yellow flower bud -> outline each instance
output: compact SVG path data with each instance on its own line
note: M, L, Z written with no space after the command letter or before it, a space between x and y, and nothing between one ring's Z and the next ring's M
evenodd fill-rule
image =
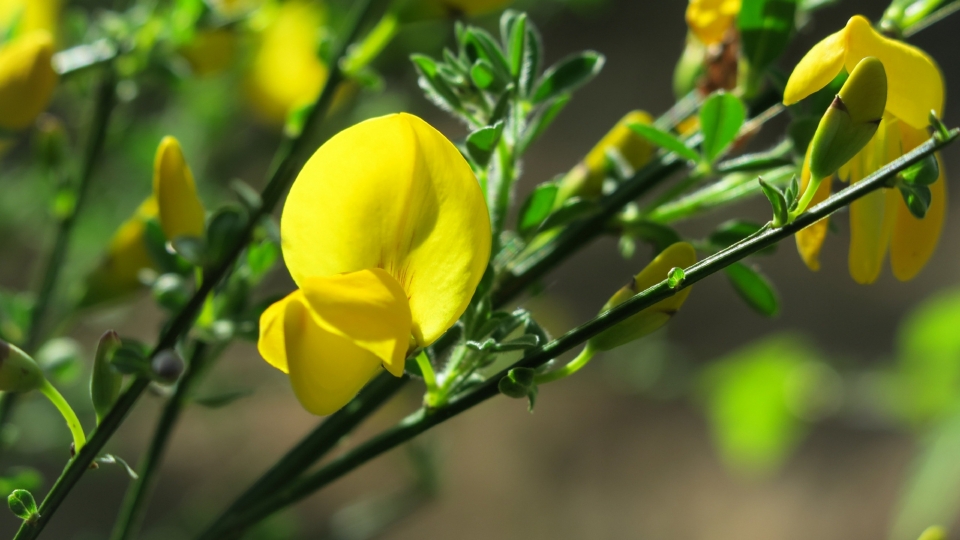
M637 110L627 114L597 143L580 164L564 177L560 184L554 207L560 207L563 202L574 196L589 199L596 199L601 195L602 185L608 170L608 152L616 152L635 170L641 168L649 162L654 150L648 140L640 136L627 126L634 123L651 124L654 120L647 112Z
M53 41L49 32L38 30L12 40L0 48L0 128L10 131L20 130L28 127L41 112L47 107L57 82L58 76L52 67Z
M41 370L34 360L19 348L0 339L0 391L7 392L25 392L39 389L45 384L45 378Z
M887 98L887 79L883 64L875 57L866 57L857 64L839 93L822 118L811 142L810 159L810 170L814 177L822 179L830 176L860 151L875 134L882 118Z
M713 45L722 42L727 32L734 27L735 20L741 9L741 0L690 0L686 13L687 24L692 33L696 35L699 40L706 45Z
M628 318L591 339L588 343L588 347L596 351L604 351L613 349L650 334L668 322L684 303L692 288L687 287L672 296L653 305ZM601 313L605 312L666 279L672 268L687 268L696 262L696 252L689 243L679 242L670 246L662 252L627 285L618 291L601 309Z
M205 211L197 195L193 175L185 160L179 142L173 137L167 136L161 142L156 153L154 167L153 190L157 202L161 227L167 239L171 241L181 236L199 237L203 235L205 220Z

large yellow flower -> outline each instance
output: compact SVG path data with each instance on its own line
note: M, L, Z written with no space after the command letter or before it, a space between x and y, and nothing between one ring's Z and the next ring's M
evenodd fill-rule
M138 208L132 217L122 224L111 239L105 256L98 267L87 277L87 289L80 305L86 307L119 298L141 288L139 273L141 269L156 269L156 265L148 249L145 237L148 222L157 219L168 241L183 236L202 236L204 230L205 214L204 208L198 197L192 173L184 158L179 142L174 137L168 136L161 141L155 156L153 176L153 192Z
M50 33L44 30L36 30L18 37L0 47L0 128L10 131L15 131L27 128L47 106L52 96L58 77L51 64L53 52L53 41Z
M306 410L319 415L330 414L344 405L382 366L400 377L409 348L428 346L456 322L466 308L486 268L491 250L491 228L482 192L470 168L455 146L431 126L415 116L399 114L369 120L343 131L321 147L305 166L291 189L282 214L281 232L284 260L299 290L267 309L262 316L258 348L267 362L289 375L295 393Z
M930 111L942 113L944 102L944 85L940 70L929 56L915 47L885 37L876 32L864 17L854 16L844 29L826 38L812 48L796 67L787 84L783 103L790 105L823 88L844 69L851 70L866 56L876 57L883 63L888 82L886 111L877 132L868 144L837 173L841 179L855 184L886 164L921 144L927 138L925 130ZM851 204L851 238L849 266L852 277L859 283L872 283L878 278L888 250L894 276L903 281L913 278L926 265L938 242L946 212L946 187L942 165L940 178L931 187L933 202L925 218L920 220L910 213L896 189L881 189ZM819 255L828 223L824 220L796 234L799 251L806 264L813 270L819 269ZM819 186L813 205L824 199L831 193L828 179ZM808 154L802 176L804 189L810 178Z
M691 32L704 44L709 46L721 43L730 29L734 27L736 20L741 8L741 0L690 0L686 12L686 21Z

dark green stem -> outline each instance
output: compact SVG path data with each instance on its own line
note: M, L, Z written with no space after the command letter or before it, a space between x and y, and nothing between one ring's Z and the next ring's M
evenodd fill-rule
M111 538L115 540L124 540L135 537L141 526L150 494L156 482L162 460L174 428L188 399L212 360L217 356L217 352L210 352L206 343L198 340L193 350L185 372L176 389L165 405L153 435L150 445L142 459L138 469L139 478L131 484L124 499L119 519L116 523Z
M24 350L31 354L35 353L43 338L43 322L51 303L70 243L73 231L79 214L85 203L95 168L100 158L105 144L107 128L115 103L115 75L112 69L108 69L101 82L97 94L92 123L84 155L79 181L76 187L74 208L59 222L54 244L44 270L30 319ZM4 393L0 401L0 426L5 425L9 419L15 404L17 393Z
M684 282L672 289L666 280L648 289L581 326L529 353L514 367L537 368L638 312L663 300L750 255L771 246L837 211L864 196L887 185L897 174L950 143L960 134L955 128L945 140L932 139L861 181L832 196L784 227L765 229L749 239L721 251L686 269ZM208 529L199 540L222 540L239 538L247 528L277 511L306 497L380 455L408 441L427 430L497 395L499 380L508 374L509 368L489 378L485 383L453 399L446 405L429 411L421 409L391 428L377 435L318 470L295 481L276 495L262 499L258 504L238 514L224 516L219 527Z
M190 328L210 292L229 272L250 239L260 219L271 213L305 159L309 143L307 135L314 132L332 103L336 89L343 79L343 74L339 68L339 61L344 55L346 48L356 37L361 23L370 11L374 0L358 0L354 6L354 15L334 58L338 59L331 67L328 79L309 115L300 134L290 145L284 145L286 152L261 195L261 205L251 216L249 222L222 261L205 273L201 285L161 336L151 355L173 347ZM146 378L139 378L134 380L94 432L83 450L70 462L40 506L40 518L22 524L14 540L24 540L36 538L71 490L119 426L150 383Z

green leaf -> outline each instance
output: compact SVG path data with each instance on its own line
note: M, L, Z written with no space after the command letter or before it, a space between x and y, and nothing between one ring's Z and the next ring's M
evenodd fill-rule
M79 343L71 338L64 337L52 339L44 344L33 356L42 369L58 384L67 385L73 382L80 374L81 366L83 362L83 353Z
M424 55L414 54L411 59L420 76L418 80L419 85L429 99L442 109L451 112L461 112L463 108L461 100L439 74L437 64L430 58Z
M921 161L913 165L901 173L901 175L906 183L914 185L928 186L936 182L940 175L939 164L935 155L928 155Z
M509 32L509 45L508 50L510 62L511 73L515 81L519 82L521 72L523 69L526 52L525 46L527 34L526 29L527 17L526 13L522 13L514 19Z
M699 115L703 137L702 148L704 159L711 164L726 152L735 140L746 118L746 109L741 100L733 95L722 91L715 93L705 100L701 107Z
M543 103L558 97L563 94L570 93L591 80L600 72L605 62L604 56L595 52L587 51L569 56L547 70L534 91L532 99L533 103Z
M204 265L206 258L206 247L203 239L191 236L181 236L171 240L170 245L176 254L193 266L200 267Z
M639 135L645 138L655 145L662 148L667 151L675 153L679 156L689 161L700 161L700 155L694 150L690 148L682 141L670 133L659 129L652 125L635 123L632 123L627 126Z
M743 0L737 22L740 32L743 55L749 62L752 69L762 71L777 59L783 53L790 41L794 30L797 6L797 0Z
M257 281L273 268L280 255L280 248L275 242L268 240L263 241L249 246L246 255L246 262L251 274L252 280Z
M471 133L466 139L466 147L469 154L476 164L483 168L486 167L498 144L502 135L504 126L504 122L500 121L494 125L485 127Z
M710 244L718 249L724 249L736 243L741 241L763 229L762 225L753 222L742 220L730 220L719 225L710 235L707 240ZM757 253L767 255L775 253L777 244L773 245Z
M731 284L739 295L749 306L762 315L769 317L773 317L777 315L780 309L778 295L769 280L757 270L742 263L737 262L729 266L724 270Z
M783 192L778 188L764 181L762 177L758 177L758 181L764 194L770 203L773 210L774 222L775 226L781 226L787 222L788 218L788 206Z
M473 63L480 59L485 59L492 65L497 76L505 81L512 79L510 67L506 58L498 43L489 33L482 29L475 27L469 27L464 36L465 51Z
M246 212L242 207L234 205L227 205L217 211L211 219L207 227L206 236L206 263L211 264L216 264L225 258L236 242L240 241L242 234L247 222Z
M242 398L247 397L253 394L253 389L239 389L195 398L193 401L201 406L212 409L216 409L224 407Z
M904 201L911 214L920 219L925 218L932 201L932 194L930 188L924 185L901 185L899 188Z
M534 26L532 21L528 21L527 26L523 65L518 80L520 94L525 97L531 96L541 67L543 46L541 37L538 30Z
M497 81L493 66L486 59L478 59L473 65L470 73L471 79L476 86L482 90L487 90L492 88Z
M521 145L517 151L521 154L546 131L570 101L571 95L561 95L541 108L540 111L528 125L524 132Z
M788 207L788 209L793 210L797 204L800 196L800 185L798 177L794 174L784 193L784 194Z
M593 213L598 209L598 202L582 199L577 197L573 197L564 202L562 206L547 217L540 225L540 230L548 230L565 225L582 218Z
M522 234L533 232L549 215L552 211L558 190L557 183L549 182L537 186L520 208L518 224L518 231Z
M39 516L37 506L34 498L29 491L22 489L15 489L8 497L8 503L9 507L14 514L21 519L28 522L35 521Z

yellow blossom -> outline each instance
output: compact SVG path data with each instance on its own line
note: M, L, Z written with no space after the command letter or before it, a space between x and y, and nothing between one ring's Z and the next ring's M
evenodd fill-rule
M735 26L736 19L741 9L741 0L690 0L686 12L686 21L689 29L702 43L709 46L721 43L729 30Z
M282 124L290 111L313 101L319 93L328 76L328 68L317 55L325 16L323 9L314 2L296 0L281 4L271 16L263 32L246 81L247 92L256 113L263 119L275 124Z
M0 129L14 131L27 128L47 106L52 96L58 77L51 64L53 49L53 41L50 33L44 30L37 30L20 36L5 44L0 49Z
M887 112L919 130L928 126L928 117L931 109L941 116L944 103L944 86L942 74L934 61L920 49L899 41L885 37L872 28L868 20L861 16L854 16L848 22L844 29L829 36L814 46L800 61L790 76L784 92L784 104L792 105L827 85L845 68L849 73L865 57L872 56L880 60L885 68L888 81Z
M261 318L259 349L266 362L288 374L297 398L307 410L320 416L340 409L381 367L400 377L409 347L427 347L456 322L467 306L487 266L491 247L491 230L485 202L477 180L456 147L439 132L415 116L400 114L371 119L345 130L323 145L307 163L292 187L281 217L282 250L286 264L299 289L266 310Z
M132 217L122 224L109 243L107 252L100 264L87 278L87 289L80 305L86 307L119 298L140 288L139 272L143 269L158 269L148 249L146 237L147 223L152 220L158 220L166 238L172 240L180 236L202 236L204 229L204 209L197 195L192 173L185 161L178 140L168 135L161 142L155 155L153 185L153 193L138 208Z
M877 132L866 146L839 170L838 175L842 180L857 183L926 140L926 128L930 111L942 113L944 102L944 84L940 70L932 59L918 48L883 36L876 32L862 15L851 18L844 29L829 36L813 47L798 64L787 83L784 104L793 104L825 86L844 69L851 70L865 57L875 57L882 62L887 78L887 95L886 110ZM940 177L931 187L932 203L924 219L919 219L912 215L896 189L880 189L854 202L850 208L851 230L849 269L854 280L863 284L872 283L878 278L888 251L894 276L901 281L912 279L921 270L932 255L938 242L946 213L947 197L944 170L940 161ZM827 221L822 221L796 234L799 251L807 266L814 270L819 269L819 253L826 234ZM829 180L820 185L812 202L816 204L830 194ZM809 154L802 175L804 190L810 181Z

